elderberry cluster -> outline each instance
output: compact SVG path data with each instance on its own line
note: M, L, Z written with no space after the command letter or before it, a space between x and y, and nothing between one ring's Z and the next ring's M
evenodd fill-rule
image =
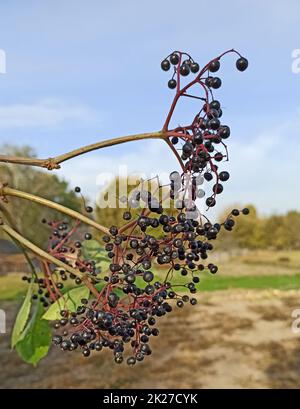
M212 241L216 239L221 229L232 230L235 224L234 218L241 213L235 208L222 224L206 222L202 225L200 221L187 219L183 203L183 209L174 216L163 213L159 215L152 214L148 216L141 215L135 220L136 226L133 233L129 234L120 233L116 226L110 226L109 234L102 236L107 256L111 260L108 270L98 274L94 269L83 268L80 270L92 272L89 278L92 285L102 284L97 297L91 300L83 299L75 312L66 310L61 311L61 319L55 323L56 334L52 341L64 351L80 350L85 358L105 348L113 351L115 362L119 364L123 362L126 349L131 350L127 361L128 365L133 365L152 353L149 343L152 337L160 335L157 326L159 318L171 313L174 307L173 302L179 308L183 308L187 302L193 306L197 304L197 299L192 296L196 293L201 273L206 270L213 274L217 274L218 266L206 262L209 253L213 248ZM74 255L82 243L77 240L60 247L57 257L69 264L81 266L80 251L76 262L72 263L68 255ZM123 217L125 221L132 220L131 211L125 211ZM58 286L59 278L53 274L51 278L55 283L52 289ZM158 238L148 232L158 231ZM243 209L242 214L249 214L248 209ZM182 289L188 292L192 295L182 294ZM57 250L57 242L51 245ZM92 268L92 262L87 261L88 266ZM82 284L75 278L76 284ZM158 269L161 273L156 277Z
M186 53L181 53L176 51L171 54L165 59L161 62L161 66L162 70L167 71L171 70L170 69L172 65L174 69L172 78L168 82L168 88L172 89L176 88L177 82L175 78L177 73L184 77L188 76L191 72L192 73L196 74L200 68L198 63L194 61L190 55Z
M67 222L45 221L51 229L48 252L54 257L67 265L67 269L58 269L49 262L43 261L42 266L43 277L34 279L39 288L33 298L39 298L45 307L62 299L60 319L54 322L55 334L52 342L63 351L80 351L85 358L104 349L111 350L117 365L125 361L131 367L153 353L150 345L151 339L159 335L159 320L173 311L174 307L183 308L185 304L197 305L196 293L204 273L214 274L218 273L218 266L208 261L209 253L214 247L213 243L218 237L222 229L232 231L240 214L249 215L249 209L233 209L223 223L212 223L199 209L197 201L205 197L206 193L202 186L206 182L214 181L211 194L205 200L208 209L216 204L216 198L223 190L223 183L231 177L227 171L220 171L217 163L228 160L227 148L224 141L230 136L230 128L221 122L222 112L221 103L213 97L213 90L221 86L221 79L210 74L219 71L221 57L214 59L202 69L187 53L173 52L160 65L167 72L173 65L174 73L169 83L169 88L177 88L176 97L193 97L201 100L201 108L190 125L168 130L168 119L163 130L171 142L172 150L180 157L181 173L174 171L169 175L170 183L166 186L159 186L160 191L168 189L168 196L174 205L166 210L162 200L143 187L132 195L128 201L129 209L123 213L124 224L120 226L112 225L101 239L107 267L100 270L94 260L84 254L85 245L93 238L90 232L82 229L78 220L74 226ZM67 308L66 289L77 286L87 287L91 295L87 298L82 298L76 308ZM204 91L204 98L189 94L189 89L198 83ZM181 89L180 78L191 74L197 74L196 79ZM247 60L239 55L236 65L241 72L249 66ZM92 215L93 209L85 205L86 212ZM81 189L76 187L75 192L80 193ZM175 146L180 146L177 152Z
M172 77L168 82L168 87L171 89L175 89L177 85L177 82L175 78L177 74L177 76L187 77L190 73L194 74L198 73L200 69L199 65L189 54L184 52L174 51L161 62L161 67L163 71L169 71L173 65L173 73ZM220 67L220 56L210 62L207 66L206 65L200 74L207 72L214 73L218 71ZM220 87L222 83L220 78L209 75L206 80L206 86L216 89ZM245 71L248 66L248 60L240 55L236 62L236 68L240 71Z
M219 171L219 163L228 159L227 147L225 141L230 137L231 131L229 126L221 122L221 118L223 114L221 103L215 98L212 91L221 87L222 83L221 78L211 75L219 70L221 65L220 62L221 57L218 57L205 66L197 76L194 82L200 85L204 92L204 97L189 94L190 84L177 91L177 97L189 97L204 101L200 110L194 118L192 124L188 126L179 126L173 132L169 132L172 137L171 141L173 145L178 145L181 141L181 145L178 150L181 154L181 158L184 164L183 170L183 174L196 175L202 175L206 181L214 180L211 194L206 200L207 207L214 207L216 203L216 196L222 193L224 188L222 182L226 182L230 176L227 171ZM173 63L174 69L174 76L178 73L178 81L180 81L180 76L186 76L190 73L198 73L199 69L199 65L186 53L174 52L161 62L161 66L164 71L168 71ZM205 193L202 189L197 189L197 177L190 178L190 190L192 193L192 200L204 197ZM240 55L236 62L236 66L239 71L245 71L248 66L248 60ZM169 87L174 88L181 83L172 78L169 82ZM188 59L182 60L184 56L188 56ZM202 180L201 176L198 180Z

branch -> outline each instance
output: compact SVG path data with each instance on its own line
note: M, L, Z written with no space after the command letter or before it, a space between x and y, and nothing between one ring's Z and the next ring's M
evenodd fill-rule
M12 196L22 198L48 207L70 216L75 219L79 220L88 225L96 229L101 231L105 234L110 234L107 228L92 220L78 212L68 208L64 206L41 197L33 195L29 193L21 191L4 186L1 190L1 194L5 197L6 196Z
M107 140L93 144L82 147L61 155L52 158L44 159L31 158L8 156L0 155L0 162L34 166L45 168L49 170L58 169L60 168L60 164L68 160L86 153L103 148L121 144L128 142L146 139L165 139L165 136L163 132L152 132L150 133L145 133L126 136L116 138Z

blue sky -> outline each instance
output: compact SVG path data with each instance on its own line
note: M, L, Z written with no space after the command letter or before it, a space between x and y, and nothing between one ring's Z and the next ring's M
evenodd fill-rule
M299 209L300 197L297 171L300 154L299 138L300 120L300 75L292 72L292 50L300 48L300 4L297 0L281 1L235 0L209 2L200 0L130 1L79 1L75 0L21 1L0 2L0 49L6 50L7 74L0 74L0 143L28 144L34 147L40 157L47 157L110 137L161 129L173 93L166 86L168 75L160 70L160 60L176 48L189 52L201 65L225 50L234 47L249 59L249 68L244 74L235 70L235 57L227 56L220 72L224 85L215 95L224 104L224 119L232 129L232 137L228 142L231 160L225 167L233 174L218 204L218 210L232 203L254 203L261 213L281 212L291 209ZM93 153L65 164L59 173L74 185L80 184L92 199L97 194L97 174L127 163L131 172L152 173L168 172L178 167L167 147L160 141L143 141ZM180 122L188 122L193 108L189 104L178 112Z

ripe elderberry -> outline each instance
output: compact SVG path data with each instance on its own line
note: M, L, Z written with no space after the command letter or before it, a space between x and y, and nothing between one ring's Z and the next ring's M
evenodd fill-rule
M247 69L248 65L248 60L246 58L242 57L240 57L236 62L236 66L239 71L245 71Z

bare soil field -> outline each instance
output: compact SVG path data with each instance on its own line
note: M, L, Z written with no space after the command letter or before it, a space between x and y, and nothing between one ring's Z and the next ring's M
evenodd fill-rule
M89 359L85 359L78 353L64 353L57 349L53 349L47 358L43 360L37 368L33 368L21 362L15 353L9 350L9 336L0 336L0 388L7 388L233 388L300 388L300 334L294 334L291 329L293 309L300 308L300 291L256 290L231 290L229 291L199 294L199 304L193 308L188 306L183 310L177 310L160 323L161 335L152 342L154 355L134 368L114 365L109 352L95 354ZM8 313L9 329L17 307L13 302L1 302L1 308L5 308Z

